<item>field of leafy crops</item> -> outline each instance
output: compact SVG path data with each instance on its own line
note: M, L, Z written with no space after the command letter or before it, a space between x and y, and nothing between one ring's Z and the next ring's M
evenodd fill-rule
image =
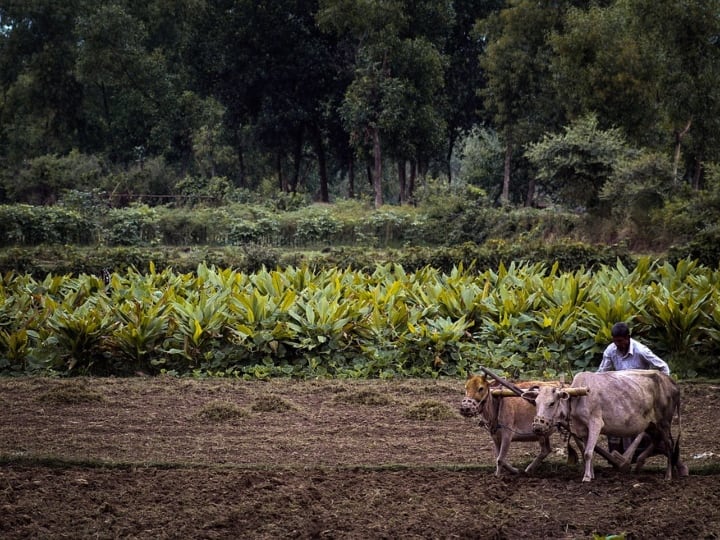
M429 267L410 273L397 264L379 265L373 273L340 268L318 271L296 267L248 273L200 265L195 272L182 274L169 269L113 273L105 280L95 275L48 276L40 281L28 275L6 274L0 283L0 371L4 373L121 374L140 372L267 378L272 376L366 378L461 376L481 364L514 375L550 377L595 366L614 321L628 320L635 334L668 360L674 372L686 377L717 374L718 368L710 359L720 354L720 271L684 259L674 265L641 258L632 270L621 263L591 271L564 272L538 264L514 264L484 271L460 266L447 274Z

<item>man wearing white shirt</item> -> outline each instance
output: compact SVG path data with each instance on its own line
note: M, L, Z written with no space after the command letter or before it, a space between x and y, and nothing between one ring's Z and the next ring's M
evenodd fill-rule
M654 353L646 346L631 338L628 325L620 321L612 327L611 332L613 343L606 348L603 354L603 359L597 372L616 371L631 369L656 369L670 376L670 370L668 364Z
M611 332L613 342L604 351L602 361L597 372L616 371L631 369L656 369L670 376L670 370L668 364L654 353L646 346L631 338L629 328L625 322L619 322L613 325ZM631 443L633 438L624 438L608 436L608 447L610 451L616 450L622 454ZM642 442L637 451L636 456L645 448Z

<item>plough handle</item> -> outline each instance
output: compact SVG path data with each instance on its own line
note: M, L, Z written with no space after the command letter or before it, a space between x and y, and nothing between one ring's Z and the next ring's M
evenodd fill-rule
M509 389L518 396L522 397L523 390L506 380L496 374L487 368L483 367L480 367L480 370L497 381L501 385Z

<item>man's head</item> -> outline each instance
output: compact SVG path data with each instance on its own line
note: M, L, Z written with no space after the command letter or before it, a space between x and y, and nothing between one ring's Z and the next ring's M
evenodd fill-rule
M619 322L614 324L611 330L612 339L619 352L624 355L628 353L630 342L630 330L626 323L622 322Z

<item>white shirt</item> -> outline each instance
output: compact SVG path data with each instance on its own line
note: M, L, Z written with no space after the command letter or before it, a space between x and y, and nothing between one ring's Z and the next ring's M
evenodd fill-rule
M618 351L617 346L613 343L606 348L603 354L603 358L597 372L611 371L613 370L617 371L631 369L657 369L669 376L670 370L668 364L654 353L646 346L631 338L627 354L623 355Z

